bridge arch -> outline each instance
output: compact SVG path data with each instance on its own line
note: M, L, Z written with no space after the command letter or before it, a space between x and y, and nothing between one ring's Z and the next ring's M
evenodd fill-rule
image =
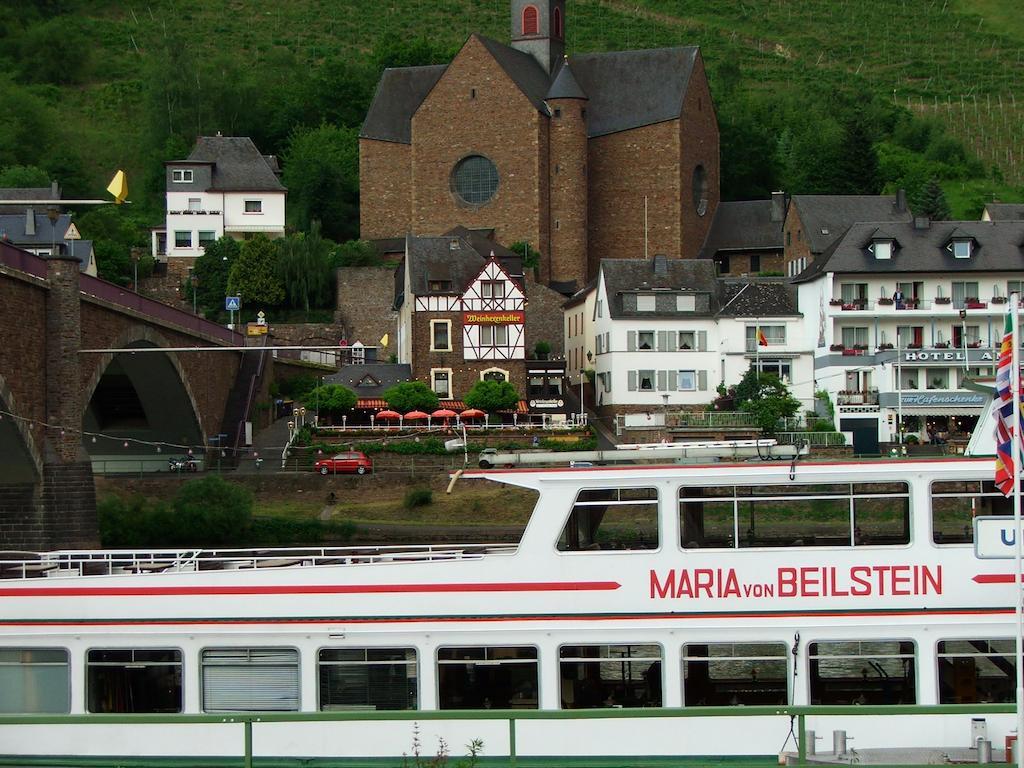
M2 374L0 374L0 456L4 457L0 465L0 483L36 483L42 475L43 461L42 452L33 434L30 421L23 417L15 396L8 385Z
M93 361L82 361L91 372L83 391L83 433L83 444L90 454L118 455L148 452L145 443L165 443L171 446L205 446L207 432L193 387L178 354L172 351L161 353L95 353ZM133 324L122 331L110 344L111 349L150 348L169 348L173 346L167 338L149 325ZM170 447L169 452L180 453L182 449Z

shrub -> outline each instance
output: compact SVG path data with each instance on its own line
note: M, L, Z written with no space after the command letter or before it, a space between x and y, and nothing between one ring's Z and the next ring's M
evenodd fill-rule
M438 398L428 385L421 381L401 382L389 388L383 392L383 398L393 410L404 413L414 410L420 410L428 413L438 408Z
M317 544L325 541L346 541L351 539L357 527L350 521L323 521L312 518L298 518L271 516L259 516L253 518L249 531L248 541L255 545L286 544Z
M218 476L213 475L183 483L173 502L175 516L173 528L169 533L170 540L165 543L179 545L215 545L235 543L245 537L251 522L253 501L251 492L247 488L229 483Z
M416 488L411 490L405 495L404 502L405 508L410 510L420 507L428 506L433 503L432 490L428 488Z

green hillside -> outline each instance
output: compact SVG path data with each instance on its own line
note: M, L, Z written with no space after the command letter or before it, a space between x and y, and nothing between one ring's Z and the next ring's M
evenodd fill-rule
M508 0L291 0L275 3L250 0L115 2L111 0L5 0L12 6L0 31L0 92L6 107L0 115L0 182L5 167L29 165L60 177L69 193L96 196L117 167L129 169L137 219L156 216L160 206L160 161L184 152L197 133L251 134L264 152L299 155L294 136L322 124L358 128L381 66L446 61L471 31L508 39ZM987 198L1020 199L1024 171L1024 19L1017 0L568 0L566 33L569 52L698 44L707 62L723 128L724 193L730 198L759 195L778 187L794 192L853 191L841 167L860 127L880 160L876 186L906 185L913 195L931 175L940 179L957 215L974 215ZM351 132L307 139L306 153L319 141L332 141L344 173L355 174ZM328 232L337 238L353 236L354 178L330 194L348 198L348 224ZM287 182L301 208L305 176ZM314 199L303 216L327 215Z

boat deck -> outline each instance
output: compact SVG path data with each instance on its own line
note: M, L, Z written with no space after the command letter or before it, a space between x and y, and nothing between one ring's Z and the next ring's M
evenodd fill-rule
M279 568L300 568L406 562L423 562L480 559L488 555L514 553L519 547L515 544L492 544L461 544L355 547L295 547L275 549L192 549L31 552L13 551L0 551L0 579L21 579L51 577L120 575L146 575L158 573Z

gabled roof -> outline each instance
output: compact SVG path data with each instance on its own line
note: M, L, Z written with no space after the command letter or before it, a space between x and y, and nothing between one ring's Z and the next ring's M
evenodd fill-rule
M569 309L579 305L585 303L589 295L595 291L599 279L595 277L582 288L577 291L562 304L563 309Z
M571 71L558 83L564 66L557 70L553 79L530 54L480 35L474 35L538 111L548 115L545 98L588 98L588 136L594 137L679 118L699 50L695 47L685 47L583 54L572 57ZM411 118L446 70L446 64L385 70L380 80L359 137L407 144L411 143Z
M277 177L271 164L259 151L249 137L233 137L213 136L197 138L195 146L186 161L178 161L174 163L189 162L209 163L213 165L211 191L265 191L282 192L287 191Z
M492 254L496 257L505 271L519 282L523 275L522 263L523 259L522 255L509 249L493 240L494 230L472 230L460 225L453 228L445 233L445 236L461 237L477 252L484 261L488 260Z
M377 85L376 91L360 133L360 137L407 144L411 143L411 118L446 69L448 65L432 65L428 66L386 69Z
M988 203L985 207L990 219L995 221L1024 220L1024 203Z
M742 280L722 279L721 283L722 287L722 307L719 316L748 317L765 317L800 316L798 306L795 286L780 280Z
M1017 271L1024 272L1024 221L983 222L979 221L959 221L955 222L932 222L926 227L918 228L912 223L886 223L885 230L892 233L899 246L889 259L877 259L867 248L879 227L878 223L859 223L850 228L846 235L802 273L795 278L793 282L806 282L826 272L849 274L894 274L914 272L938 272L950 274ZM955 258L948 247L955 233L958 238L972 238L976 243L969 258Z
M83 271L88 267L93 250L92 240L65 240L64 236L71 223L71 215L62 213L52 224L47 214L33 213L24 212L15 214L0 214L0 238L25 249L36 249L47 248L55 244L65 252L76 256ZM27 215L32 215L35 231L31 234L26 233ZM45 193L49 196L50 190L46 188Z
M721 202L718 206L702 252L703 257L710 258L722 251L775 249L780 251L784 248L783 233L783 220L771 221L773 200L755 200L753 201Z
M61 194L55 183L53 187L33 188L0 188L0 213L13 213L24 212L27 207L34 207L21 204L4 204L4 201L15 200L50 200L55 198L59 199Z
M793 195L791 204L796 206L803 226L803 234L814 254L822 253L846 233L852 225L858 222L909 222L913 218L909 209L898 210L896 195Z
M622 299L623 293L655 293L660 295L695 294L709 294L709 315L714 315L719 309L718 286L715 263L709 259L666 259L656 256L655 259L602 259L600 268L603 276L610 316L614 318L633 317L633 313L624 310ZM643 312L642 317L678 317L678 313Z
M576 80L589 97L588 112L588 136L594 137L675 119L680 116L685 96L699 51L697 46L584 54L572 57L572 67Z
M341 384L356 393L357 397L378 397L386 390L395 384L411 380L412 376L410 364L372 363L343 365L335 374L325 377L325 383L334 384Z
M420 237L408 234L406 241L406 258L402 264L409 273L409 285L413 296L434 295L461 295L465 288L478 274L484 263L483 257L462 237ZM447 282L450 286L444 290L430 291L430 282Z

